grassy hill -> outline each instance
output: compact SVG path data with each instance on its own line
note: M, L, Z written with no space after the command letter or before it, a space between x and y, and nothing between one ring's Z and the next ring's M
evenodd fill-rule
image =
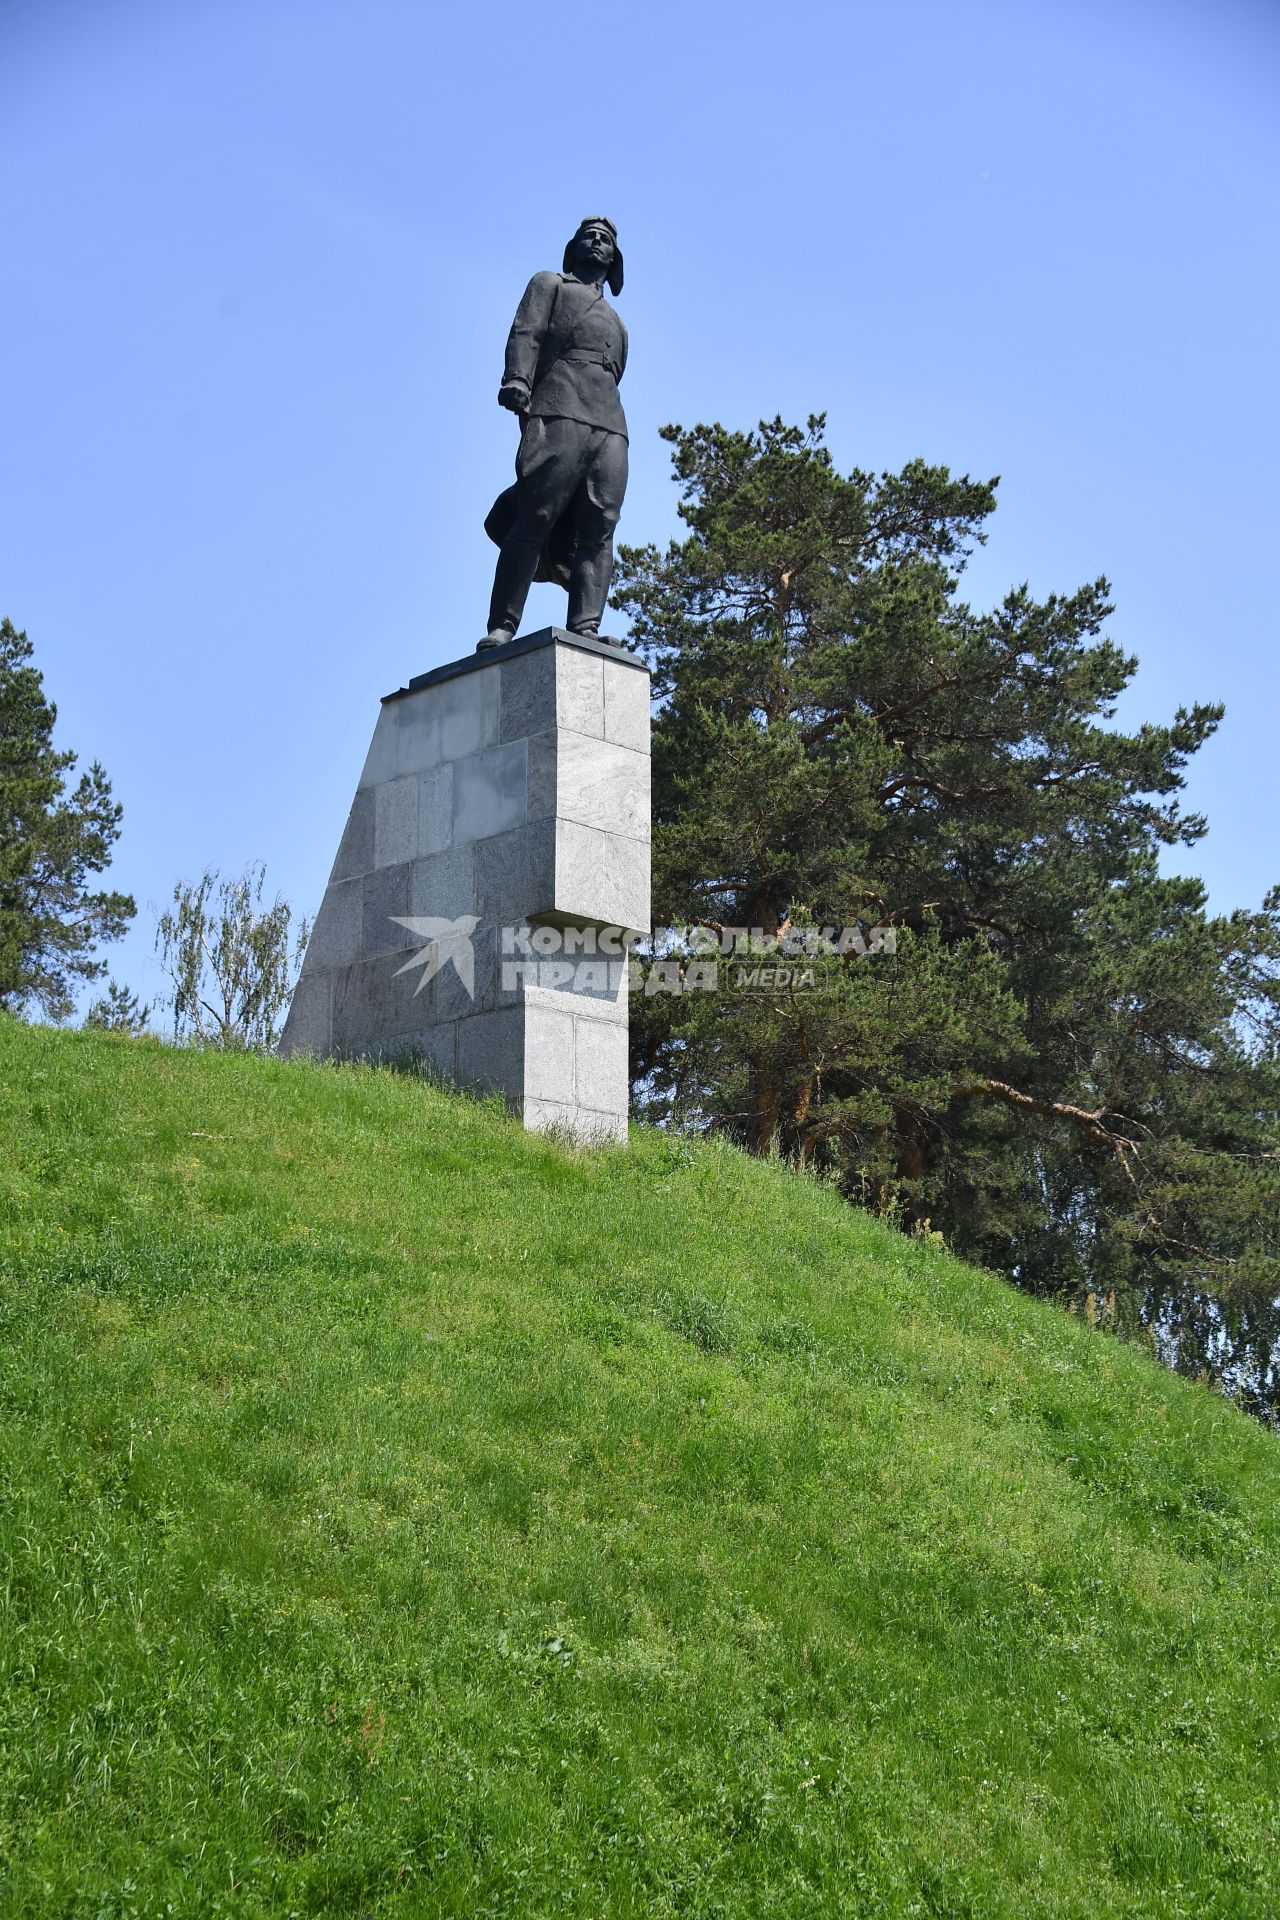
M785 1169L639 1132L630 1151L577 1154L526 1136L498 1111L387 1073L194 1053L0 1022L0 1663L0 1909L5 1915L928 1916L1273 1916L1278 1910L1280 1444L1226 1402L933 1248L897 1237Z

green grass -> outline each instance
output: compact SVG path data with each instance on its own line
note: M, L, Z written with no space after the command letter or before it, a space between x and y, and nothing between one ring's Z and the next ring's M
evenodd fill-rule
M630 1150L577 1153L525 1136L499 1112L389 1073L199 1053L0 1022L0 1662L0 1910L4 1915L927 1916L1274 1916L1280 1907L1277 1853L1280 1443L1232 1407L1128 1347L849 1210L824 1188L733 1152L636 1133Z

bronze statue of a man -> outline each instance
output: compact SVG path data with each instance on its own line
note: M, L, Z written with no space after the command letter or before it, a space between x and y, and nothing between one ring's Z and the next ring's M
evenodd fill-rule
M602 295L605 282L616 297L623 285L623 258L613 223L601 216L584 220L565 249L562 272L540 271L530 280L510 330L499 403L521 418L516 484L499 496L484 525L500 548L486 635L477 650L499 647L514 639L533 580L555 580L568 588L567 629L581 635L598 638L613 566L612 540L629 475L627 428L617 389L628 357L625 324Z

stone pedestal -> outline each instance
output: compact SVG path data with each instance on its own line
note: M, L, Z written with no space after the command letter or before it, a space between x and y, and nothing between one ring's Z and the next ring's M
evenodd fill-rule
M530 1128L561 1126L578 1138L625 1138L628 1092L626 946L649 927L649 676L642 662L613 648L551 628L427 673L385 699L287 1018L279 1051L342 1057L419 1058L455 1085L502 1093Z

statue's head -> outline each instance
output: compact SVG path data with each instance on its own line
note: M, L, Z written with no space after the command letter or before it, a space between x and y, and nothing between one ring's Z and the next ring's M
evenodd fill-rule
M601 215L583 219L565 250L563 268L565 274L580 268L586 277L603 277L615 296L621 292L623 284L623 255L617 244L617 230L611 221Z

